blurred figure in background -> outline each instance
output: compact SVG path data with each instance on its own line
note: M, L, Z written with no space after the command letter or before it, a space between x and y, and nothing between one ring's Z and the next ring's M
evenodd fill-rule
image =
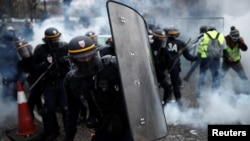
M22 37L24 37L24 39L28 42L32 41L33 39L34 34L32 22L28 20L25 20L25 22L22 32Z
M110 37L105 41L106 46L100 49L100 55L102 56L109 55L107 54L114 56L116 55L115 50L114 41L113 43L113 39L114 38Z
M17 81L22 81L23 83L24 78L24 74L18 64L20 60L16 49L16 43L17 39L16 30L11 26L6 26L6 28L4 30L0 39L0 67L1 65L0 71L2 79L2 83L1 98L11 101L16 101L17 99L17 84L16 86Z

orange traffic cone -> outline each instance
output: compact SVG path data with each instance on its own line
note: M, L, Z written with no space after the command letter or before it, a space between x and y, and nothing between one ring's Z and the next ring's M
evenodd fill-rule
M27 103L26 97L24 93L22 85L20 81L17 82L18 101L18 124L17 135L24 136L29 136L33 134L35 132L36 128L28 106Z

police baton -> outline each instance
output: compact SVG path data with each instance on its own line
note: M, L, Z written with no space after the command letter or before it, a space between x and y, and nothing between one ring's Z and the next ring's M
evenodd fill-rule
M46 70L46 71L41 74L38 78L31 86L29 89L30 92L37 84L48 72L54 64L54 62L50 64Z

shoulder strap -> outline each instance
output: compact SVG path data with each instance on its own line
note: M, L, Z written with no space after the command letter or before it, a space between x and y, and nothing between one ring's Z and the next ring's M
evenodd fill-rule
M205 34L211 39L213 39L209 33L208 35L207 31ZM216 39L218 39L220 33L218 32L215 38Z
M206 31L205 34L211 39L213 39L210 34L209 35Z
M218 39L220 33L218 32L215 39Z

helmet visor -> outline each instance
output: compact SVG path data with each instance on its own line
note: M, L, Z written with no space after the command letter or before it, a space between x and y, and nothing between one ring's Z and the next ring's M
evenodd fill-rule
M97 52L93 54L88 56L81 57L76 59L77 58L73 58L73 63L75 64L76 68L76 70L74 74L77 77L83 77L87 76L92 75L100 71L103 67L101 60L101 58L99 54L99 52Z
M162 48L166 46L167 39L165 38L157 38L153 39L154 41L153 42L154 46L158 48Z

